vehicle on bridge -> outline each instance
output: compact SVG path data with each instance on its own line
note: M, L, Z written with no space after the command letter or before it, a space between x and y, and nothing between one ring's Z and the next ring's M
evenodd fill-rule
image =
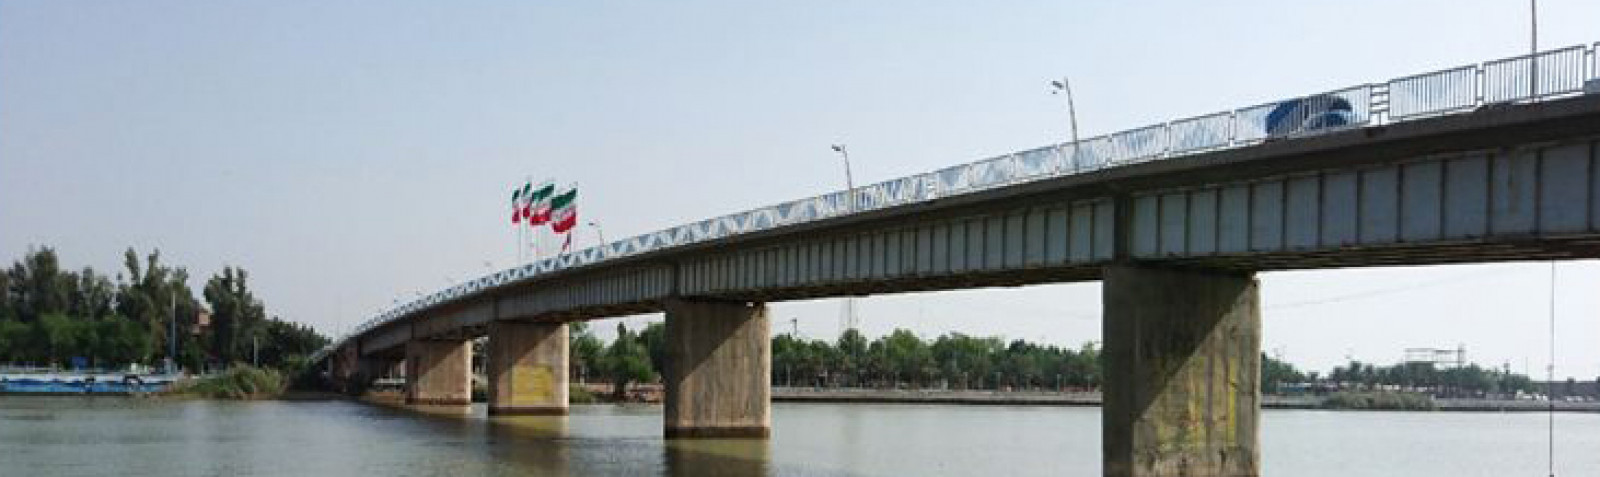
M1322 94L1282 101L1268 114L1265 124L1268 137L1281 137L1303 132L1307 132L1358 124L1352 103L1344 98L1332 95Z

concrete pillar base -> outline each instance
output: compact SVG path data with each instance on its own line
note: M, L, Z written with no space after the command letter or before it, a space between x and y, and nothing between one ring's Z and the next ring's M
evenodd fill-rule
M416 405L436 405L463 406L471 404L471 342L467 340L413 340L406 344L406 358L405 403Z
M672 299L667 302L665 332L667 363L663 379L665 386L664 409L664 435L668 438L770 438L770 323L765 304L755 303Z
M569 409L565 407L491 407L486 410L488 414L494 416L565 416L569 414Z
M485 370L489 380L488 411L490 415L566 415L568 411L569 389L569 332L566 324L551 323L495 322L490 325Z
M405 404L412 405L437 406L471 406L471 402L470 397L465 399L457 398L416 398L408 397Z
M1259 415L1260 329L1259 287L1252 274L1123 266L1107 267L1103 281L1104 316L1102 440L1105 476L1259 476L1258 419Z
M664 436L669 439L684 438L770 438L771 432L770 426L722 427L682 427L666 426Z

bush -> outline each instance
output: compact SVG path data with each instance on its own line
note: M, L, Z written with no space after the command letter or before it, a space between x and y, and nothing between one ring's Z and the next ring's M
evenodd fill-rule
M1323 400L1322 407L1328 409L1400 410L1421 411L1437 410L1437 404L1432 398L1426 395L1415 393L1384 391L1372 392L1354 392L1344 391L1331 394Z
M577 384L571 384L569 387L569 404L591 404L599 402L599 398L582 386Z
M220 374L187 381L175 385L168 394L218 399L262 399L279 397L285 390L287 383L282 374L276 370L251 367L247 365L237 365Z

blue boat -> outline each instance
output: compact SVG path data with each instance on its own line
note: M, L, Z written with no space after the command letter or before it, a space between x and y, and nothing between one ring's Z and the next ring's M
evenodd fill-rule
M0 394L80 395L85 394L104 394L123 395L148 393L166 391L175 380L175 376L167 375L128 373L0 373Z

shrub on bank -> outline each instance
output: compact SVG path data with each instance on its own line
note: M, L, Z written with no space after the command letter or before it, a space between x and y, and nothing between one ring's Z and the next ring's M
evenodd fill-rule
M1406 392L1386 391L1364 392L1342 391L1328 395L1322 402L1322 407L1326 409L1389 410L1426 411L1437 410L1437 404L1431 397L1423 394Z
M175 384L168 394L216 399L267 399L280 396L287 388L287 382L279 370L259 368L246 365L237 365L220 374L184 381Z
M569 387L569 404L591 404L600 402L599 398L582 386L577 384L571 384Z

